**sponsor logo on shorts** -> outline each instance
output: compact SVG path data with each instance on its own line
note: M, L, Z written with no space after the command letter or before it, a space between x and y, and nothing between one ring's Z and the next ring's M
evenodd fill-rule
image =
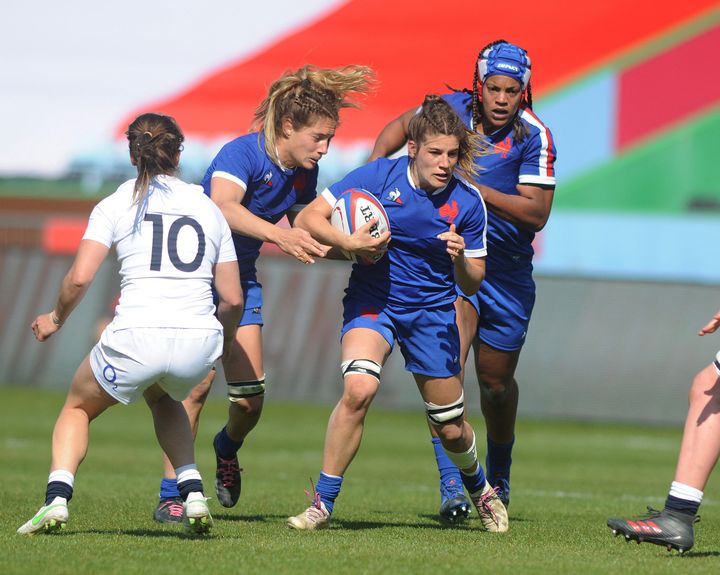
M108 364L107 364L103 370L103 377L111 384L113 384L113 389L117 391L117 383L116 385L117 374L114 367Z

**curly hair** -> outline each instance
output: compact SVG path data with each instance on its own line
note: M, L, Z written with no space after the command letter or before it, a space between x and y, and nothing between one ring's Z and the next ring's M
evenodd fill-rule
M268 93L255 111L251 128L262 132L265 137L265 151L274 162L279 164L276 145L277 139L282 133L282 121L289 119L295 129L308 126L318 119L325 118L338 122L340 108L359 107L349 96L353 94L366 94L372 89L375 79L374 71L367 66L350 65L336 69L325 69L307 65L294 72L287 72L270 86Z

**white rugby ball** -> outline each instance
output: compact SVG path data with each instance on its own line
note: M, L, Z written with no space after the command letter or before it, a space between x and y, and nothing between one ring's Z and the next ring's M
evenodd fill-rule
M341 193L334 206L331 217L331 224L336 228L350 235L357 229L368 223L372 218L377 222L370 228L370 234L374 237L378 237L384 232L390 230L387 213L377 197L362 189L353 188ZM363 256L358 257L353 253L343 250L344 255L353 262L357 262L363 265L370 265L375 263L385 255L385 251L377 254L371 258Z

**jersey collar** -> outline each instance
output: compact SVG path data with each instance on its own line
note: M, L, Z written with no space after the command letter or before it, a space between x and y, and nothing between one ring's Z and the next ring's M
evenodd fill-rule
M442 186L444 187L438 189L433 192L429 193L416 186L413 180L410 167L410 162L408 156L408 164L406 172L408 182L411 188L419 192L433 196L440 194L445 191L448 185ZM454 176L452 176L450 180L451 181Z

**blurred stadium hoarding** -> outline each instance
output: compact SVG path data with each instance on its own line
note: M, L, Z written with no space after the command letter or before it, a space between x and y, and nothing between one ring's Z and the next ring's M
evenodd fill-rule
M43 347L35 343L27 326L34 315L50 304L93 203L132 175L122 131L138 112L153 110L175 115L188 137L181 165L183 178L197 182L224 141L246 132L254 110L271 82L284 71L309 63L325 67L356 63L371 65L379 74L377 92L362 102L363 110L346 110L330 152L320 165L323 185L363 162L381 126L431 93L470 86L479 45L502 36L527 48L533 58L535 110L553 131L559 153L555 204L547 228L535 238L538 304L519 373L527 415L631 419L640 412L648 421L673 421L682 415L685 389L696 368L710 362L716 343L693 335L716 307L720 268L712 264L720 226L720 182L715 154L720 125L720 76L709 73L720 50L720 12L714 0L688 0L659 7L648 0L613 0L588 4L559 0L541 5L522 0L509 20L505 7L462 0L448 2L448 11L468 22L483 22L483 36L437 25L436 5L408 0L390 3L373 0L269 0L260 6L217 0L199 4L182 0L172 6L133 0L101 8L86 0L67 5L14 3L4 8L7 21L34 21L34 43L25 42L22 27L8 27L0 42L3 53L11 54L0 70L0 248L0 382L64 386L94 339L94 325L117 293L116 269L108 264L63 336ZM277 397L331 402L339 392L336 358L339 305L348 269L340 263L324 263L309 271L282 258L264 258L269 382ZM393 406L419 406L414 386L396 356L385 371L380 401ZM703 89L679 91L673 82L699 77Z
M271 82L284 71L308 63L329 67L361 62L378 71L377 92L362 101L363 110L346 110L331 150L321 165L321 185L333 181L363 162L377 133L386 122L420 101L425 93L470 86L479 44L502 36L527 47L533 59L533 86L537 113L552 129L558 149L558 186L552 220L537 242L536 268L540 273L666 281L720 282L720 267L697 265L714 239L705 235L720 212L720 183L713 154L720 124L720 75L708 73L711 55L720 53L720 10L712 0L689 0L658 7L647 0L611 0L590 5L555 0L558 9L551 14L524 0L509 21L502 7L455 0L447 8L467 21L483 21L484 38L435 24L435 9L431 4L403 1L389 4L378 0L270 0L258 6L215 0L200 5L182 0L169 11L163 3L142 3L143 22L163 22L161 27L137 25L138 0L109 7L106 14L88 0L81 0L66 7L47 2L40 16L32 15L38 30L37 41L27 46L17 29L0 36L0 45L16 55L4 62L0 82L0 118L5 136L0 140L0 196L34 194L98 198L132 175L122 131L137 112L155 110L175 115L188 137L182 161L182 177L197 182L222 143L247 131L253 112ZM16 3L7 7L9 20L23 21L35 7ZM703 89L674 90L674 79L701 77ZM69 26L54 25L61 14ZM56 182L36 178L60 177Z

